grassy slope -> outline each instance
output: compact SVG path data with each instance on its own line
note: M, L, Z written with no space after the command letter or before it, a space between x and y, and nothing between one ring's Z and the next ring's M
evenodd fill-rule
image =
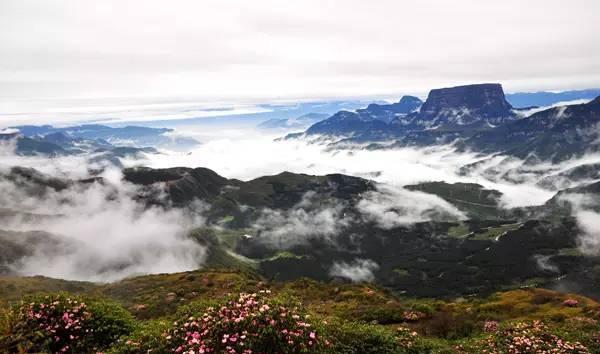
M213 269L170 274L161 274L135 277L110 284L97 284L59 280L42 277L0 277L0 308L5 310L9 303L17 302L22 296L43 291L67 291L109 297L120 303L138 318L143 320L172 315L179 306L198 300L217 299L229 294L240 292L252 292L266 287L277 293L286 293L294 296L303 302L311 312L328 317L377 323L384 327L408 326L433 340L441 341L450 345L457 340L463 340L475 333L480 333L481 324L486 320L508 321L541 319L559 326L567 321L584 317L597 317L600 313L600 304L591 299L576 295L569 295L541 289L521 289L498 293L488 298L460 299L449 301L397 297L385 290L369 284L354 284L326 283L303 279L290 282L267 282L251 272ZM563 307L562 302L568 298L579 300L578 307ZM407 320L406 315L412 311L420 314L418 320Z

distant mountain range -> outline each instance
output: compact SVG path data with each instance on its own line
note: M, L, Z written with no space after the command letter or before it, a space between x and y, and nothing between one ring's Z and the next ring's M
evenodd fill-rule
M286 118L281 119L281 118L270 119L259 124L257 127L261 129L305 129L312 125L329 117L331 114L321 113L308 113L298 117L294 117L285 119Z
M476 84L432 90L423 104L417 97L405 96L398 103L391 105L371 105L355 112L340 111L327 119L312 125L302 134L290 134L286 138L320 136L327 136L341 143L371 143L370 148L413 146L424 146L454 143L460 148L490 153L503 153L520 157L534 156L539 159L558 161L600 150L600 133L597 128L600 123L600 97L585 104L548 108L525 118L508 102L500 84Z
M363 109L359 109L354 112L344 110L337 113L325 120L317 123L312 126L307 130L307 134L330 134L339 135L352 134L358 131L367 131L371 132L376 131L383 133L389 124L395 120L403 118L415 111L423 104L419 98L411 96L404 96L396 103L383 105L381 104L371 104Z
M162 145L183 146L193 146L199 144L196 140L186 137L179 137L169 136L168 133L172 133L174 129L160 128L154 128L138 126L113 127L95 124L82 125L63 127L54 127L50 125L36 126L32 125L16 126L9 128L17 130L26 137L35 138L39 137L47 139L54 136L62 141L70 139L84 139L102 141L115 145L140 147L141 146L158 146ZM62 134L63 138L59 138Z
M546 160L550 159L556 162L583 155L584 153L600 151L600 103L600 96L588 103L551 108L487 131L478 132L464 141L465 146L478 150L494 152L499 151L526 159L530 155Z
M140 152L157 152L153 147L167 147L173 149L184 149L200 144L195 139L184 137L176 137L167 135L172 129L131 126L114 128L102 125L85 125L66 127L55 127L48 125L39 126L28 125L11 127L6 133L0 132L0 141L15 141L15 152L19 155L40 155L49 156L74 155L88 153L100 154L113 162L117 162L116 158L136 154Z
M600 96L600 88L598 89L575 90L558 92L547 92L543 91L539 92L523 92L507 94L506 97L513 107L520 108L537 106L541 107L554 105L558 103L579 100L590 100L596 97Z

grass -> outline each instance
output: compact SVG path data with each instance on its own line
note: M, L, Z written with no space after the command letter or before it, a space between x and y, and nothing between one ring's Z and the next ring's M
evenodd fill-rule
M448 236L456 238L463 238L467 237L470 233L469 226L464 223L460 222L457 226L452 226L448 231Z
M476 240L493 240L504 233L518 229L522 225L519 223L504 224L499 226L493 227L495 226L486 227L476 232L471 231L470 226L463 222L461 222L454 226L450 227L447 234L451 237L460 239L469 238Z
M307 256L300 256L288 251L280 251L273 256L264 260L268 261L272 261L278 259L302 259L306 257Z
M519 222L514 224L506 224L499 227L491 227L487 228L484 232L478 233L474 235L473 239L480 240L486 240L495 239L501 235L507 232L518 229L521 225Z
M581 249L577 248L562 248L564 249L560 249L558 254L561 256L577 256L575 257L583 256Z

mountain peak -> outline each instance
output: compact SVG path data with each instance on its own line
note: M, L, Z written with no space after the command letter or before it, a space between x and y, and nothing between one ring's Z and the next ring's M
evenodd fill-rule
M600 105L600 96L599 96L592 100L593 101L588 102L589 105Z
M383 112L396 113L403 114L407 114L412 112L419 108L423 103L419 98L412 96L402 96L399 101L391 104L381 104L373 103L368 105L366 109L358 110L358 112L365 112L373 114L379 114Z
M507 102L501 85L497 83L485 83L436 89L431 90L426 101L421 108L419 115L419 119L426 125L436 126L443 125L463 126L479 123L497 124L514 118L511 105Z
M401 104L419 104L419 105L423 103L422 100L417 97L413 96L405 95L404 97L403 95L398 103Z
M477 84L435 89L431 90L421 112L428 114L434 114L445 108L462 108L482 110L483 114L506 114L512 107L506 100L501 84L493 83L487 83L483 84Z

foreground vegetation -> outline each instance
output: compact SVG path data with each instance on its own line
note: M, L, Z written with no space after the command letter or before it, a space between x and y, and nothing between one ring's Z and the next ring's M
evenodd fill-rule
M305 279L289 282L268 282L248 271L207 270L181 273L143 276L104 285L56 280L40 277L0 277L0 306L2 313L0 341L0 352L131 353L269 353L277 351L283 353L600 353L600 304L588 298L540 289L521 289L498 293L486 298L443 300L396 297L387 291L368 284L323 283Z

